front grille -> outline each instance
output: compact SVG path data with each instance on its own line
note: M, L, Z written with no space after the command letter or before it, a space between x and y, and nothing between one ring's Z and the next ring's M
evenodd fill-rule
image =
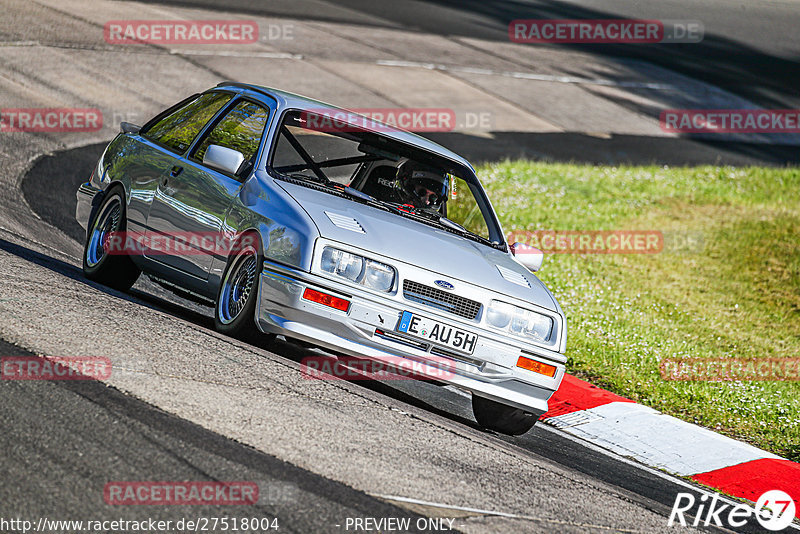
M403 287L403 296L408 300L451 313L472 320L478 317L481 307L481 303L462 297L453 294L445 291L408 280L404 280Z

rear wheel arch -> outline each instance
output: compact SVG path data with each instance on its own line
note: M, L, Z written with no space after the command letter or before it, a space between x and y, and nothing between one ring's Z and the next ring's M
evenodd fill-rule
M122 181L118 180L113 180L115 181L110 182L108 186L104 190L104 194L106 195L113 189L120 189L122 193L124 200L125 198L126 208L129 203L130 198L128 189Z
M104 245L105 241L104 237L113 233L126 231L127 204L124 186L112 184L104 192L102 199L97 203L98 207L92 215L88 224L82 260L84 274L89 279L119 290L127 290L134 283L141 273L140 269L136 266L126 252L118 250L116 254L110 254Z

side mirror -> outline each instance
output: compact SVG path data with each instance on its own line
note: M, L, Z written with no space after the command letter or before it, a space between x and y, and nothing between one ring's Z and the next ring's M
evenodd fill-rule
M232 174L236 174L244 160L244 155L235 150L217 145L209 145L207 148L203 158L203 164L221 171Z
M515 259L525 267L534 272L538 271L542 265L544 254L541 250L523 243L516 242L510 246L511 253L515 256Z
M138 125L132 123L126 122L120 122L120 132L124 134L138 134L142 127Z

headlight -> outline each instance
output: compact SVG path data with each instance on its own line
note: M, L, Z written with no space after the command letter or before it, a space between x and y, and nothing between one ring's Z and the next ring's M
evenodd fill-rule
M487 321L493 326L500 328L505 328L509 323L514 313L515 307L509 304L494 300L493 299L487 312Z
M385 292L390 291L394 285L395 271L393 267L374 260L364 258L361 256L330 247L325 247L322 254L321 263L321 270L339 276L373 289Z
M372 260L367 259L366 262L366 268L362 284L368 287L381 291L387 292L391 290L393 285L395 276L393 268L385 264Z
M360 256L329 247L325 247L322 256L322 270L348 279L355 282L362 276L364 263L364 259Z
M487 312L487 322L495 327L504 329L510 333L522 337L526 337L538 342L549 342L552 334L554 322L552 318L526 309L520 308L504 302L492 300Z

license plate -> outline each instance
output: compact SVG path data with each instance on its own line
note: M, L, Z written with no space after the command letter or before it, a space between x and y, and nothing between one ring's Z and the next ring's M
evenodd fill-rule
M432 342L449 347L468 354L473 354L478 335L453 327L441 322L404 311L398 324L397 331L401 332Z

